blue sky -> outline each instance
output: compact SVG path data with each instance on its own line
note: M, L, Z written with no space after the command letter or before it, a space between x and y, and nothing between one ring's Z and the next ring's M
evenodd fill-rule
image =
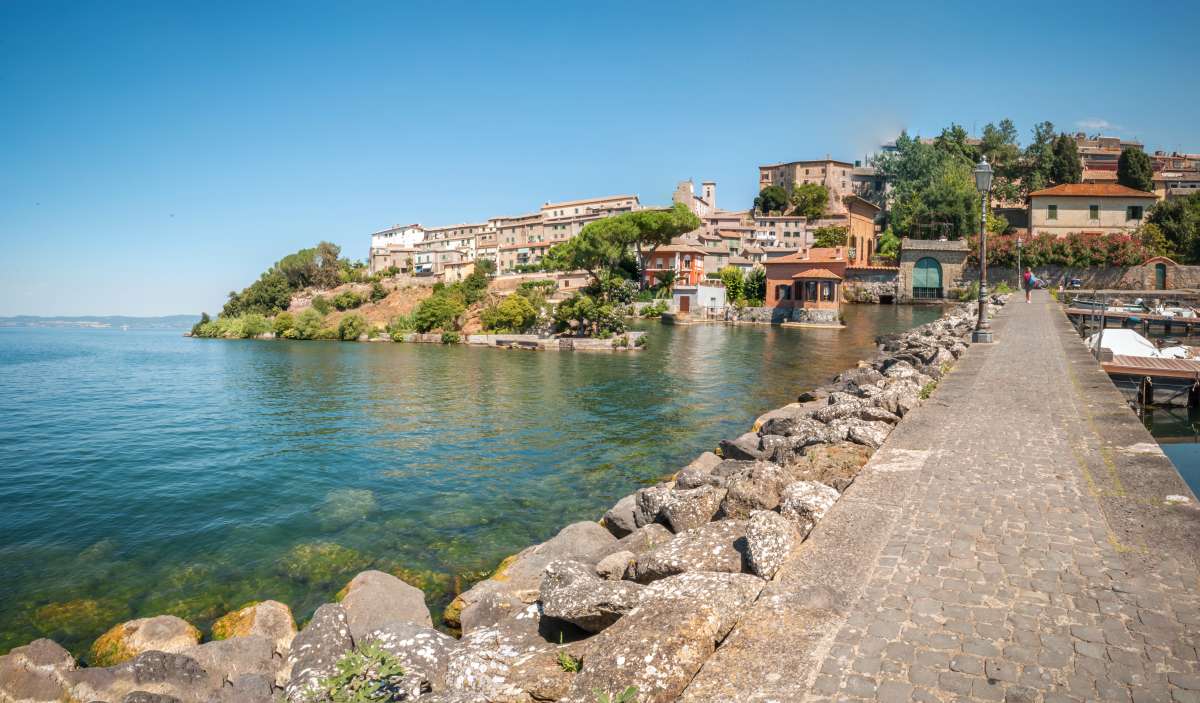
M755 193L759 163L814 157L860 158L903 128L929 136L953 120L970 129L1009 116L1025 140L1036 121L1140 138L1148 147L1200 151L1200 60L1186 30L1200 26L1200 4L1179 2L1161 10L1110 3L706 3L126 2L110 3L6 0L0 8L0 314L169 314L219 310L227 291L245 286L281 255L328 238L356 258L366 258L369 232L394 223L446 224L535 210L545 200L634 192L646 203L667 203L678 179L716 180L721 207L746 207Z

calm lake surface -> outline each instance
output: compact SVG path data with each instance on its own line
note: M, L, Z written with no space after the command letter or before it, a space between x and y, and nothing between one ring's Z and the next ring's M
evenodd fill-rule
M845 330L797 330L755 326L665 326L647 322L648 350L622 355L494 350L459 346L195 340L160 331L0 329L0 586L0 653L40 636L52 637L80 654L104 629L130 618L171 612L205 629L213 619L252 600L281 599L302 619L365 567L391 571L424 588L431 606L439 610L458 589L485 575L502 557L549 537L572 520L597 519L618 497L675 470L721 439L746 431L756 415L787 402L874 351L874 336L932 321L941 311L932 307L850 306Z

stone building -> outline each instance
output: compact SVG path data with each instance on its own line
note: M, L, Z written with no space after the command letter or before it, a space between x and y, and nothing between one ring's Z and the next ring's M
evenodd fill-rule
M1079 183L1059 185L1030 193L1030 225L1033 236L1049 233L1060 237L1073 233L1113 234L1133 231L1140 226L1149 209L1157 200L1154 193L1138 190L1114 183Z
M713 215L717 212L716 201L716 183L712 181L704 181L701 186L701 194L696 194L693 181L689 179L679 183L672 197L672 202L683 204L702 219Z
M843 198L854 193L854 164L831 159L827 156L824 160L798 161L760 166L759 190L773 185L782 186L790 197L794 187L799 184L817 184L824 185L829 193L827 212L833 214L845 213Z
M966 240L921 240L904 238L901 245L898 278L899 303L926 300L940 300L948 297L952 288L957 287L962 278L964 265L969 251Z

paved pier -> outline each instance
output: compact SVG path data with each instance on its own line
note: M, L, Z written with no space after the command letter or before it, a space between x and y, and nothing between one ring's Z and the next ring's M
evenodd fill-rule
M955 701L1200 701L1200 508L1185 484L1076 337L1060 308L1041 290L1029 305L1015 297L995 321L997 344L972 346L927 402L903 421L851 487L685 691L683 701Z

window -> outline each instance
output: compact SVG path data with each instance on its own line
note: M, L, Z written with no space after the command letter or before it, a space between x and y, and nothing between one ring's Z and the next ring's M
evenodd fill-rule
M1058 205L1048 205L1047 212L1047 220L1054 220L1058 219Z
M1089 220L1099 220L1100 205L1089 205Z
M1126 220L1141 220L1143 216L1143 206L1128 206L1126 210Z
M787 284L776 285L776 299L780 301L789 300L791 296L791 286Z

